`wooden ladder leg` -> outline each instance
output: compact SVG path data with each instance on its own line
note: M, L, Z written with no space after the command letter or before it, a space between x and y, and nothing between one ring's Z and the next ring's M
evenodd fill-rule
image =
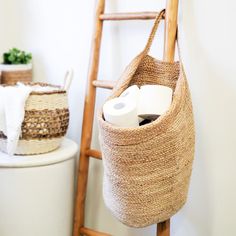
M170 219L167 220L158 224L157 225L157 234L155 235L160 236L169 236L170 234Z
M166 5L165 26L165 36L164 53L163 57L165 61L169 62L173 62L174 61L175 49L176 36L177 28L178 6L178 0L167 0ZM158 224L157 225L157 236L170 236L170 219L167 220Z
M80 157L79 162L77 190L75 211L73 236L78 236L80 233L80 228L84 226L85 201L86 195L88 175L89 161L89 157L86 153L86 150L90 149L92 134L94 114L95 103L96 93L96 88L93 84L93 81L97 79L98 71L100 50L102 34L103 21L99 19L100 15L104 13L105 4L105 0L98 0L96 14L94 32L92 42L92 46L89 71L87 84L87 88L85 100L83 120L81 141L80 152Z

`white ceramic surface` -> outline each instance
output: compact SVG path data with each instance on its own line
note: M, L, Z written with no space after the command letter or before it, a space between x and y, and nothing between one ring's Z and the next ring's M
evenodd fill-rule
M77 144L71 140L65 139L62 144L61 148L53 152L45 154L32 156L16 156L12 157L0 152L0 236L72 236L73 209L75 172L75 159L78 148Z

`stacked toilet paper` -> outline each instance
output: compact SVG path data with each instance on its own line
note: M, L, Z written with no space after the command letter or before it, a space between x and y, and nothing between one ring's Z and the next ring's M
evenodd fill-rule
M144 119L150 121L157 119L160 115L164 114L169 108L171 104L172 100L172 89L168 87L160 85L144 85L139 88L137 85L134 85L129 87L117 98L112 99L106 102L103 107L103 112L105 120L114 125L121 127L128 127L132 128L134 127L138 127L140 122ZM143 123L148 123L147 121Z

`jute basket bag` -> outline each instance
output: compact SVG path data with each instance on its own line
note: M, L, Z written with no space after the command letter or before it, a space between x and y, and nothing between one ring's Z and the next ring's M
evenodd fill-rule
M22 133L15 154L22 155L26 155L39 154L49 152L54 150L58 148L62 140L66 133L68 127L69 121L69 114L67 96L67 92L59 87L43 83L29 83L32 85L48 86L52 87L52 91L42 92L32 92L26 102L25 109L25 115L24 120L22 126ZM0 131L0 149L6 153L7 139L4 133Z
M110 99L119 96L127 87L135 84L139 86L146 84L158 84L167 86L173 89L173 100L170 109L156 120L149 124L135 128L119 128L105 121L101 110L98 115L100 135L100 141L103 159L104 169L104 175L103 192L105 204L111 211L116 218L128 226L137 227L142 227L167 220L179 210L186 202L194 155L195 136L193 115L190 94L185 74L181 62L167 63L156 59L148 55L149 50L160 21L164 13L164 9L156 19L152 31L145 49L130 63L114 89Z

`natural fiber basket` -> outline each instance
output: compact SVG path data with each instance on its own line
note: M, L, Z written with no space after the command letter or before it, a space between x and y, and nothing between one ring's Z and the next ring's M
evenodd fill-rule
M127 87L135 84L139 86L147 84L158 84L170 87L174 90L172 104L169 110L156 120L149 124L135 128L121 128L113 125L105 121L102 112L99 112L98 116L100 135L100 141L103 159L104 169L104 183L103 188L104 202L118 220L129 226L136 227L142 227L167 220L181 208L186 202L193 161L195 137L192 107L189 89L184 71L181 62L169 63L157 60L147 54L151 45L160 20L165 12L163 10L156 20L151 34L145 49L129 64L113 91L112 95L109 99L119 96Z
M7 84L12 85L18 83L16 82L20 82L27 83L32 81L32 68L31 70L19 71L2 71L1 74L1 83L3 84Z
M32 82L32 66L31 64L23 65L5 65L1 64L0 66L1 74L1 83L4 84L13 85L17 83L18 82L27 83Z
M68 106L67 95L66 91L62 89L58 90L59 87L43 83L29 83L32 85L48 86L52 87L52 91L48 92L32 92L26 102L25 111L25 115L24 120L22 126L22 133L15 154L22 155L27 155L44 153L49 152L58 148L59 147L63 137L65 136L68 127L69 121L69 113ZM0 149L6 153L6 147L7 137L0 130Z

